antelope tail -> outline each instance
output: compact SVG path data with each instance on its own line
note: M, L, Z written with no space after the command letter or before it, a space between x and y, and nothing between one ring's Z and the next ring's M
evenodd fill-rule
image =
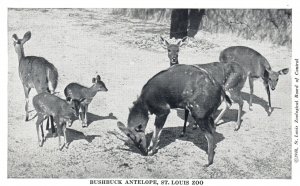
M57 86L58 82L58 73L56 68L52 65L49 68L48 66L47 73L48 87L51 92L54 92Z

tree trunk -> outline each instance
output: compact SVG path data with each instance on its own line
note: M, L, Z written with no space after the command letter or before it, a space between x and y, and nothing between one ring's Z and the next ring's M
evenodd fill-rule
M170 39L174 37L175 37L175 39L183 38L183 37L187 36L188 20L188 9L173 9L171 15L171 22L170 35Z
M187 35L190 37L194 37L197 33L199 29L200 24L202 20L202 18L205 13L205 9L190 9L189 15L188 19L189 17L189 22L188 31Z

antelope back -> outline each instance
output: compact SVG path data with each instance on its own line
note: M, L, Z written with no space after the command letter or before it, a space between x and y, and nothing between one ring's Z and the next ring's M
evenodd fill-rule
M18 56L19 64L19 75L22 82L25 87L30 88L35 88L38 93L45 92L54 92L57 86L58 79L58 75L57 70L54 66L54 65L50 63L45 59L41 57L31 56L26 57L24 53L24 49L23 46L31 37L31 32L29 31L24 34L24 35L23 39L19 39L17 35L15 33L12 37L15 50Z
M289 69L285 68L276 72L277 71L273 71L267 59L258 52L248 47L242 46L235 46L224 49L221 53L220 56L220 62L234 62L240 64L244 71L252 77L257 78L261 77L262 78L267 80L272 90L274 90L276 87L279 76L280 75L284 75L288 73Z
M71 98L67 98L67 101L60 98L52 94L45 92L44 92L34 96L33 101L33 105L36 111L44 115L52 116L55 118L62 118L69 119L74 114L78 116L79 110L80 101L76 100L72 100Z

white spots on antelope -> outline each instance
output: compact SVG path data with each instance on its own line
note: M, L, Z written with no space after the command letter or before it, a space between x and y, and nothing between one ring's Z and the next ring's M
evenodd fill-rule
M160 72L154 76L145 84L139 97L130 110L127 127L122 123L118 122L119 129L129 137L144 155L152 154L156 153L158 141L160 137L162 129L170 112L170 109L179 108L190 110L191 114L204 133L208 143L208 162L207 167L213 163L214 153L214 136L215 128L212 116L213 112L217 109L221 102L222 87L220 85L212 83L212 81L204 81L209 78L209 76L191 65L181 65L179 64ZM147 146L145 131L149 118L148 114L149 112L155 114L155 128L149 148ZM192 95L183 95L184 90L193 90L194 86L196 89ZM184 72L191 71L194 75L191 77Z

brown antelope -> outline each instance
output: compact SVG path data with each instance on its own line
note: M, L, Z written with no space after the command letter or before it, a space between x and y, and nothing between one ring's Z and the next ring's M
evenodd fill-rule
M179 64L178 57L180 47L187 44L188 38L189 37L185 37L177 42L176 44L169 44L169 42L167 42L161 35L160 37L162 46L167 49L168 53L168 57L170 61L170 66L172 66L176 64Z
M88 88L77 83L71 83L65 87L67 88L64 89L64 93L66 97L71 97L69 98L80 100L85 99L85 100L81 102L80 106L82 113L80 114L80 118L82 121L82 127L87 127L87 116L88 106L91 102L94 96L100 91L108 91L103 81L101 81L101 79L99 75L97 75L97 77L92 79L92 81L93 85L89 88Z
M28 106L29 100L28 98L31 88L35 88L38 93L45 92L49 92L54 93L57 86L58 80L58 74L57 70L54 65L49 62L45 58L34 56L25 56L24 49L23 45L31 38L31 32L29 31L24 34L23 39L19 39L15 33L12 37L14 42L13 43L15 50L18 56L19 66L19 76L22 82L24 90L26 100L25 105L26 116L25 121L28 121L29 117ZM53 123L52 124L53 127Z
M80 101L74 99L68 98L67 97L67 101L60 98L52 94L51 94L44 92L33 97L33 105L37 113L36 129L37 133L39 146L42 146L45 140L45 138L43 130L43 121L46 117L53 116L54 120L57 125L57 127L58 131L57 131L59 142L59 148L61 151L64 146L68 148L67 138L66 131L66 123L70 123L71 121L70 119L74 113L76 116L76 118L79 114L79 109ZM61 145L61 141L60 136L61 131L63 131L64 137L64 144ZM39 130L39 126L42 134L42 139L40 139Z
M139 97L135 102L129 113L127 127L122 123L118 121L118 128L129 137L144 155L153 154L157 151L157 145L160 134L169 113L170 113L170 109L177 108L186 109L190 111L198 126L203 130L208 143L208 166L213 163L214 151L214 137L215 127L212 115L219 106L221 102L221 95L225 95L221 86L205 72L199 69L198 67L189 65L182 65L175 65L168 69L160 72L151 78L144 86ZM148 149L145 135L145 131L149 118L149 114L156 114L155 123L154 122L155 128L149 148Z
M247 77L244 71L241 66L235 63L229 63L227 64L215 62L214 63L202 64L195 65L202 70L206 71L210 76L216 80L216 82L220 84L223 88L230 100L225 99L226 106L221 112L215 120L215 124L217 124L224 114L225 114L226 110L230 108L232 102L238 103L239 105L238 115L235 130L236 132L240 128L241 120L241 114L243 106L243 100L241 94L241 90L245 83ZM169 44L165 39L161 37L162 44L167 47L168 51L168 55L170 62L170 66L178 64L179 47L185 45L187 40L185 37L176 44ZM183 131L180 136L184 136L186 131L186 125L189 113L189 110L186 109L185 112L184 124ZM193 129L197 128L197 124L193 124Z
M266 58L256 51L248 47L242 46L233 46L223 50L220 54L219 58L220 62L235 62L241 65L245 71L249 79L250 93L249 110L252 110L253 83L255 78L262 78L268 96L269 108L269 116L272 111L270 93L269 86L273 90L275 90L279 77L279 75L284 75L288 73L289 69L287 68L277 71L273 71L269 63Z

